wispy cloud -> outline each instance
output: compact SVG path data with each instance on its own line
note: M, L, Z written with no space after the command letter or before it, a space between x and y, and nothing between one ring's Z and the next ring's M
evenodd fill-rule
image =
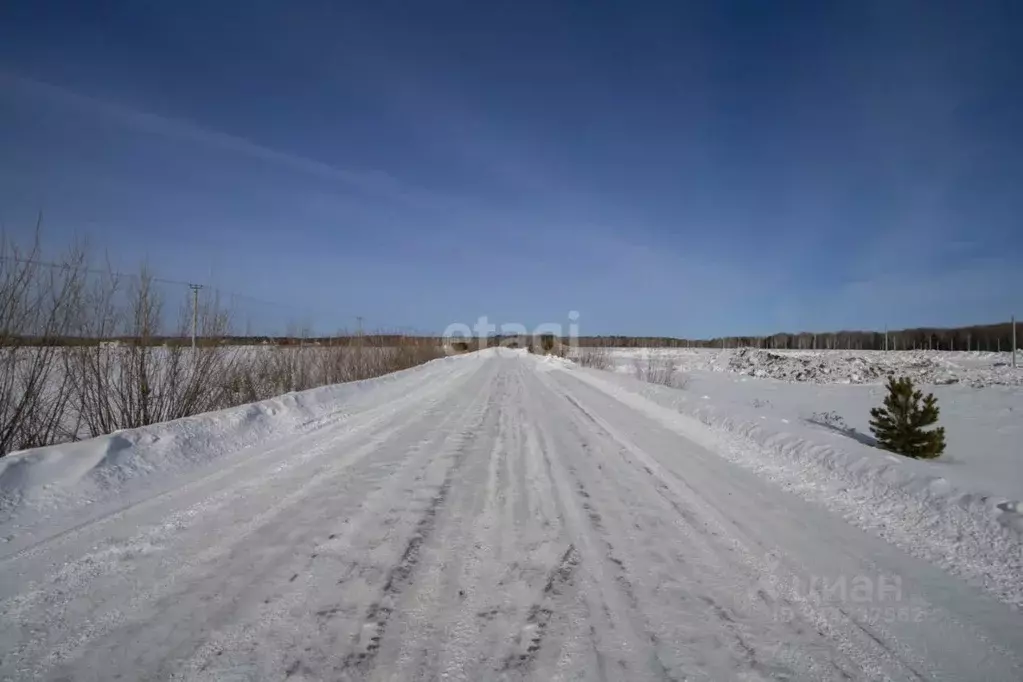
M543 250L521 239L522 232L541 232L547 249L577 248L579 229L562 215L531 203L526 207L494 206L480 198L411 186L382 171L356 171L259 144L251 140L186 121L147 111L0 69L0 89L12 96L27 96L51 106L107 120L131 130L231 153L341 186L358 195L358 199L310 187L297 191L276 187L272 190L307 215L319 216L342 215L349 220L356 214L365 225L374 225L388 239L400 239L405 248L397 251L415 250L421 254L450 258L457 252L464 260L487 261L528 258L532 261L545 261ZM600 234L615 234L613 227L588 225L582 230L593 240Z
M249 157L321 179L340 183L351 189L376 197L418 208L464 203L462 198L448 197L425 190L404 185L387 173L375 170L357 171L337 167L324 162L287 152L276 150L237 136L203 127L193 123L144 111L107 100L79 93L69 89L0 70L0 88L43 99L61 106L78 110L113 121L136 130L172 139L185 141Z

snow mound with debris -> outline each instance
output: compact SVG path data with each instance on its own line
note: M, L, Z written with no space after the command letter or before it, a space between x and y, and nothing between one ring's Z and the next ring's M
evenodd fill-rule
M875 381L885 376L890 369L860 356L830 357L822 355L808 356L785 355L760 349L744 348L735 351L728 364L728 371L758 377L766 377L784 380L818 383L862 383ZM904 366L904 370L915 370L914 374L934 369L934 363L925 359L916 364Z
M752 348L743 348L734 351L726 367L727 371L749 376L799 382L826 384L836 383L855 384L880 382L890 375L908 376L917 383L942 385L960 383L978 387L993 385L1023 385L1023 373L999 363L994 363L989 366L973 366L966 363L915 352L791 351L778 352Z

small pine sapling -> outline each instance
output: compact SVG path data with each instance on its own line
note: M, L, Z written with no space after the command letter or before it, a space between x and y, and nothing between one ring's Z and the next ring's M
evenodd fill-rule
M909 377L897 378L890 376L887 384L888 394L885 398L883 407L871 408L870 428L881 448L913 458L936 458L945 451L945 434L943 426L928 430L923 427L937 423L939 412L935 397L929 393L925 398L920 390L916 391Z

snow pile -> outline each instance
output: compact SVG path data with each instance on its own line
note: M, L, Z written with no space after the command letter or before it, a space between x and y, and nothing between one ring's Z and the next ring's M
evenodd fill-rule
M896 352L868 351L773 351L750 348L735 350L727 364L728 371L751 376L810 383L876 383L884 381L889 375L907 376L918 383L940 385L962 383L978 387L993 385L1023 385L1023 371L1014 370L1006 360L999 361L997 354L914 351Z
M932 351L774 350L751 348L728 349L692 348L617 348L609 350L616 371L634 375L637 363L658 362L671 359L679 372L705 371L730 373L753 377L818 384L883 384L889 375L908 376L917 383L936 385L963 384L976 387L997 386L1023 386L1023 367L1012 368L1010 353L967 351Z
M869 360L862 356L841 356L818 354L809 356L784 354L753 348L742 348L734 352L728 364L729 371L759 377L767 377L790 381L821 383L861 383L877 381L892 372L891 368ZM900 369L900 373L916 377L933 372L939 366L927 359L920 359L912 363L906 363Z

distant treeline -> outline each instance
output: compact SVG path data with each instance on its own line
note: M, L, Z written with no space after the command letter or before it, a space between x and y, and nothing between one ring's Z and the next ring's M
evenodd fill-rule
M578 342L583 346L640 347L687 347L720 348L753 347L772 349L833 349L884 350L886 346L890 350L911 350L916 349L993 351L1012 350L1012 325L1008 322L1001 323L954 328L921 328L894 330L886 332L858 331L779 333L767 336L734 336L709 339L692 339L665 337L643 337L609 336L581 337ZM1017 338L1017 344L1023 342L1023 338Z
M953 328L922 328L890 330L886 333L874 331L858 331L779 333L767 336L733 336L708 339L619 335L579 337L577 344L586 347L609 347L722 348L753 347L771 349L804 349L909 350L920 349L993 351L1012 350L1012 325L1008 322L995 324ZM528 341L523 337L515 335L488 337L482 345L475 339L445 339L441 337L395 334L348 334L333 336L308 337L290 336L253 336L235 335L197 338L197 346L222 345L329 346L437 346L454 340L470 349L503 345L527 345ZM140 340L130 336L95 338L72 336L51 337L15 337L0 335L0 345L39 346L86 346L112 342L127 345L139 344ZM192 345L190 336L146 336L144 343L151 346L171 346Z

